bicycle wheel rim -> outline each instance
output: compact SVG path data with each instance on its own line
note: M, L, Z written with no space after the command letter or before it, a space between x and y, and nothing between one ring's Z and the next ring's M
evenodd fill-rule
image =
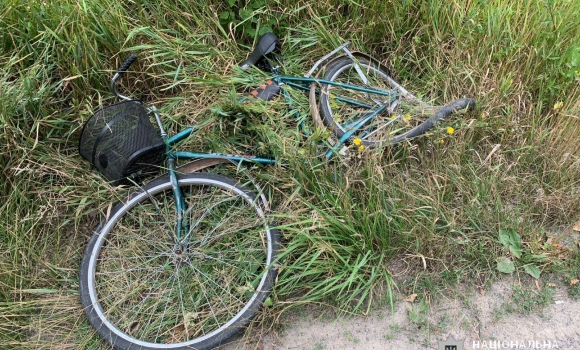
M438 109L415 98L403 98L404 94L391 84L389 75L376 64L361 60L356 62L349 58L344 58L328 68L325 79L333 82L357 86L379 91L391 94L387 96L369 92L361 92L339 86L323 85L321 99L321 114L326 125L331 127L339 138L352 129L360 122L368 117L372 117L363 126L356 130L351 139L360 139L362 145L369 147L392 144L394 140L420 125ZM359 105L343 102L340 98L356 102ZM371 116L375 111L384 106L382 111ZM364 82L361 73L365 76L367 83ZM355 68L357 64L361 71ZM364 104L368 107L360 107Z
M198 308L192 307L196 304L183 302L185 295L180 291L181 310L176 310L171 300L180 301L163 289L165 280L156 275L155 283L160 282L160 287L140 289L135 284L129 292L124 286L112 287L111 277L116 277L117 283L124 278L124 273L136 271L125 268L122 274L117 271L101 278L97 276L102 273L106 260L99 260L105 250L117 239L126 243L137 237L121 238L112 231L123 218L142 203L155 196L171 190L171 184L167 181L159 183L138 194L131 196L129 201L118 208L101 228L99 236L95 239L87 265L87 290L92 312L106 329L105 333L109 333L113 336L108 340L118 347L121 342L130 346L136 345L149 349L175 349L193 346L197 348L212 348L235 333L251 319L268 294L275 272L272 266L278 240L275 230L270 229L266 221L265 213L251 194L233 184L225 182L223 177L205 174L180 178L180 186L204 189L215 189L220 193L227 193L228 197L243 201L258 218L262 237L246 237L262 243L257 243L258 248L245 247L245 251L258 256L255 261L240 259L240 267L234 266L235 261L222 257L224 262L221 267L225 274L231 267L237 272L249 270L249 266L257 271L247 278L231 275L222 278L228 278L241 284L236 286L236 291L231 288L219 287L216 281L213 288L221 288L219 292L226 293L227 303L220 296L222 312L232 300L234 311L226 312L225 317L215 313L214 307L207 296L207 291L218 291L204 287L204 283L211 283L208 276L204 276L200 266L208 265L208 269L215 269L219 262L215 256L210 257L209 249L200 253L201 248L184 248L177 260L169 253L165 256L147 256L147 259L165 259L164 265L157 272L162 275L168 267L177 271L174 275L169 289L173 289L180 273L190 268L198 271L188 275L198 278L197 291L205 289L202 293L193 294L205 296L205 303ZM228 241L226 232L228 220L242 231L253 232L246 227L241 227L231 218L238 218L240 213L231 210L233 201L218 201L216 205L210 207L214 212L222 209L220 204L229 205L228 218L220 221L222 230L213 236L202 236L197 240L198 244L205 239L207 244L220 244L223 239L228 244L233 244L232 240ZM135 307L139 306L138 313L144 308L147 301L151 311L148 315L147 325L155 335L152 340L148 330L132 330L140 320L129 317L128 321L122 321L124 315L131 315ZM211 312L215 322L206 333L189 335L200 324L194 321L203 312ZM121 296L121 292L136 294L136 289L143 293L147 290L146 297L140 296L144 304L140 306L139 297L133 299ZM106 287L112 291L119 289L119 297L128 307L118 306L121 301L116 301L117 295L106 302L110 295L105 292ZM167 308L172 308L183 315L177 320L172 320L166 313ZM198 228L211 222L207 214L197 222L191 221L192 225ZM151 240L145 241L150 235L142 239L141 245L150 244L159 248L161 243ZM163 251L167 252L168 247L175 253L175 242L163 246ZM162 313L154 313L153 309L158 306L166 307ZM251 280L258 280L257 284L248 286L242 284ZM146 279L135 278L137 282L147 283ZM186 283L190 281L183 280L177 283ZM162 320L153 320L154 315ZM248 219L246 210L244 221ZM130 261L130 255L124 261ZM136 268L136 264L127 263ZM233 293L239 293L235 299ZM112 268L119 264L113 263ZM190 210L192 216L195 210ZM171 267L171 261L176 265ZM164 294L167 299L161 299ZM169 261L170 255L174 260ZM198 265L194 266L193 259ZM259 253L253 249L263 251ZM185 335L187 339L181 340ZM143 258L136 256L132 258Z

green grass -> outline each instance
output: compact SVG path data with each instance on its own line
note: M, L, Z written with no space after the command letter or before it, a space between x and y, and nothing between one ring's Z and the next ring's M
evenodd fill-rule
M564 257L560 246L547 240L547 232L569 227L579 219L580 150L574 141L580 137L580 45L579 0L507 2L367 1L332 0L308 5L301 1L277 0L248 12L236 13L231 24L219 16L229 8L220 1L209 1L203 6L194 1L134 1L129 4L106 0L64 1L58 2L4 0L0 6L0 208L0 348L72 348L105 349L86 321L78 297L78 269L87 238L109 204L125 196L129 190L111 188L76 152L81 125L98 106L114 102L107 86L111 72L132 52L138 52L140 58L121 85L135 97L158 105L170 132L195 123L208 123L185 147L218 152L269 155L289 164L250 170L272 198L274 214L283 229L283 261L270 313L274 314L304 303L331 305L348 312L368 313L385 292L390 305L398 288L428 299L447 292L455 283L484 283L499 276L495 259L509 256L519 274L528 263L564 279L577 278L577 250ZM319 162L309 144L321 136L320 132L307 139L300 135L294 113L287 112L282 101L257 106L237 105L236 94L263 81L264 75L254 71L244 74L234 67L247 56L255 38L251 30L265 25L276 29L282 38L285 73L304 74L312 63L344 40L351 40L355 48L379 58L407 88L441 104L467 95L478 99L476 112L446 121L441 129L408 144L378 152L367 151L342 167ZM515 258L499 241L500 230L517 232L522 241L523 257ZM307 99L296 93L295 107L308 125L310 120ZM390 267L401 261L411 278L402 283ZM447 125L456 128L454 135L445 135ZM562 100L562 108L552 107Z
M553 304L556 291L556 287L547 285L540 289L539 289L534 286L519 285L511 285L512 293L508 293L509 297L505 299L500 303L494 307L494 311L492 316L495 321L497 321L508 314L517 313L523 315L538 314L543 315L543 310L551 304Z
M507 310L512 312L517 311L524 314L529 314L541 310L554 302L554 297L555 289L551 287L547 287L540 290L527 289L517 285L514 289L514 296L513 294L514 305L507 306Z
M574 300L579 300L580 298L580 286L577 285L579 284L577 284L570 287L569 294Z

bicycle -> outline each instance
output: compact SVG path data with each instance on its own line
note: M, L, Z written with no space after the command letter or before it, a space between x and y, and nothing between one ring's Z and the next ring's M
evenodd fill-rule
M268 158L173 150L176 144L193 135L193 126L170 137L166 132L156 108L122 95L117 90L116 83L137 57L132 54L111 79L111 89L122 102L99 109L84 124L78 151L113 183L132 182L137 177L158 170L165 160L167 174L153 180L112 207L92 234L82 259L80 274L81 300L90 323L105 340L118 349L210 349L218 346L246 327L269 296L277 276L277 257L281 247L280 233L268 216L269 204L257 184L242 185L237 181L219 174L195 172L203 168L224 162L245 162L272 164L276 161ZM268 59L280 44L272 33L262 37L242 67L258 66L273 73L274 78L243 99L259 98L268 100L281 93L291 103L285 87L290 86L309 91L311 103L318 98L321 105L320 114L313 110L315 123L331 127L338 139L325 154L328 159L353 143L374 148L422 135L437 121L459 110L473 108L474 100L464 98L437 110L417 99L391 78L379 62L364 54L349 51L346 43L317 61L305 77L283 77ZM432 112L430 117L413 126L406 116L418 108ZM327 62L325 78L310 77L319 66L340 51L346 53ZM177 168L176 160L193 160L193 162ZM150 119L157 123L157 131Z

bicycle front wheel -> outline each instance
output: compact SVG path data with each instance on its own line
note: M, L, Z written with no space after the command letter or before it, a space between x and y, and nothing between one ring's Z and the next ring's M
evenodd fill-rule
M336 61L327 68L324 79L341 85L322 84L320 98L320 113L325 125L331 128L338 138L352 130L356 130L352 137L360 139L362 145L370 148L398 143L404 140L422 135L430 129L436 122L461 109L474 106L474 101L470 99L458 100L444 108L439 107L422 101L410 94L389 77L388 73L378 64L362 59L356 61L346 56ZM354 90L352 86L363 88L366 91Z
M210 349L218 346L248 325L271 291L276 275L275 260L280 244L280 233L275 229L271 228L257 196L248 189L237 185L234 180L216 174L190 174L178 176L178 181L185 198L184 228L178 238L176 232L176 212L172 187L168 176L155 180L116 205L111 211L107 220L101 223L90 240L83 257L80 274L81 301L91 324L101 336L118 349Z

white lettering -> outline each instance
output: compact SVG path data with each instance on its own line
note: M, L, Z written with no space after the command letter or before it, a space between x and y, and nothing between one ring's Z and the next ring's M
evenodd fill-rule
M518 341L510 341L509 346L509 348L520 348L520 342Z
M528 341L522 340L509 340L511 341L505 340L504 341L498 340L490 340L486 341L474 340L472 342L472 347L475 349L500 349L504 348L511 349L527 349L525 348L534 349L559 349L558 341L546 340L541 341L535 340Z

